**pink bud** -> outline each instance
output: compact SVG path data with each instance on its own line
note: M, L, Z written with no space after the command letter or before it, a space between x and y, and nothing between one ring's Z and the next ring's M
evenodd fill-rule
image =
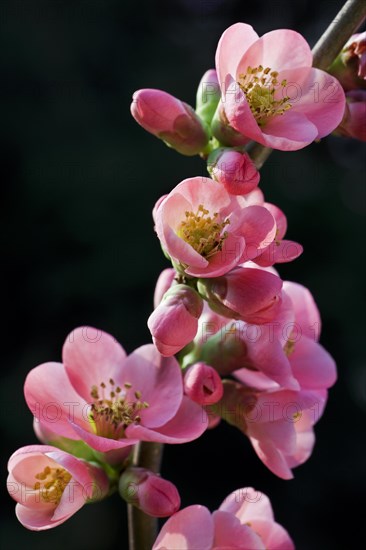
M201 298L195 290L186 285L178 284L170 288L165 294L161 302L148 319L148 326L153 337L154 342L160 354L167 357L175 354L193 340L196 335L198 327L198 320L202 312L203 306L203 302Z
M213 179L222 184L230 194L237 195L244 195L252 191L258 184L260 179L260 175L254 164L247 154L232 150L219 149L212 154L208 160L208 169Z
M119 482L119 490L120 494L125 501L135 506L150 516L159 517L167 517L177 512L180 506L180 496L174 484L162 478L158 475L146 469L137 467L129 467L121 476Z
M131 105L131 112L136 121L146 130L164 141L169 146L175 149L182 154L190 156L197 154L205 147L208 141L208 136L205 128L201 120L190 106L171 95L163 91L154 89L143 89L135 92L133 96L133 101Z
M202 362L193 365L188 369L184 377L184 390L186 395L192 400L201 405L208 405L216 403L220 400L223 394L223 387L221 379L219 375L214 368Z
M328 72L337 78L345 91L347 91L366 88L366 31L364 32L353 35L348 41L328 70Z
M252 324L262 324L271 321L276 314L281 302L281 297L282 281L278 276L260 269L237 267L224 276L211 279L200 279L198 283L198 289L201 295L205 297L214 311L229 318L233 318L240 319Z
M174 282L174 279L176 275L175 269L171 268L167 268L161 272L157 281L154 294L154 308L158 307L163 298L164 294L168 291Z
M346 109L344 117L340 125L334 132L334 134L341 136L354 138L362 141L366 141L366 90L354 90L346 93Z

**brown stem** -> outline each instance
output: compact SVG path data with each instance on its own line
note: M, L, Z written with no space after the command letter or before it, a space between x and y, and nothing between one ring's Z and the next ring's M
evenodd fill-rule
M158 534L158 523L157 519L146 514L129 504L128 511L129 550L151 550L153 544ZM155 473L159 473L161 465L163 450L163 445L158 443L148 442L140 442L135 448L133 459L133 465L146 468Z
M362 23L366 17L366 4L365 0L348 0L325 31L312 50L313 54L313 66L324 70L328 68L334 60L346 42ZM273 150L259 144L255 144L252 149L250 155L258 169L260 169Z

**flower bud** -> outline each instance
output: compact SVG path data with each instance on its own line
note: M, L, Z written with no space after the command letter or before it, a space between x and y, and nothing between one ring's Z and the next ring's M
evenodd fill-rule
M163 91L154 89L143 89L135 92L133 96L133 101L131 105L131 112L136 121L146 130L162 140L169 146L173 148L182 154L190 156L197 154L205 147L208 141L208 135L203 123L190 106L171 95Z
M344 117L341 123L334 132L335 135L354 138L362 141L366 141L366 90L354 90L346 93L346 108Z
M253 162L247 154L228 149L220 148L211 153L208 159L208 171L214 180L222 184L231 195L244 195L252 191L258 184L260 179L260 175Z
M196 98L196 112L200 118L210 125L220 99L221 92L216 71L217 70L211 69L204 74L198 86Z
M187 285L177 284L170 288L165 294L161 302L148 319L148 326L152 335L155 344L161 355L166 356L170 356L175 354L192 341L196 335L198 327L198 320L202 312L203 306L203 302L198 293Z
M281 302L281 297L282 281L278 276L260 269L237 267L224 276L210 279L199 279L198 284L198 290L203 297L208 300L209 304L212 309L220 314L232 319L240 319L252 324L262 324L268 322L273 319L276 314Z
M167 517L177 512L180 506L180 496L174 484L162 478L158 475L146 469L138 467L129 467L121 476L119 482L119 492L122 498L128 503L133 505L141 510L148 515L156 517Z
M176 271L172 268L168 268L163 270L159 276L155 287L154 298L154 308L158 307L164 296L164 295L170 288L174 283L174 279L176 275Z
M366 30L365 32L352 35L338 56L329 68L328 72L336 77L340 82L345 91L347 91L366 88Z
M202 362L190 366L184 376L184 393L193 401L194 401L200 405L207 405L215 403L221 399L223 392L222 380L214 368Z

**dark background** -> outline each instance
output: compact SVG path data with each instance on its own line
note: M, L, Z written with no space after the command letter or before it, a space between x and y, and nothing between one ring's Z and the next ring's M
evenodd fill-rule
M166 264L153 230L150 211L156 199L186 177L205 174L205 164L198 158L184 158L142 130L128 114L132 91L145 87L162 88L193 105L196 86L206 69L213 67L217 41L226 27L239 20L252 24L259 35L276 28L292 28L301 32L312 45L341 6L342 1L280 0L265 2L230 0L127 1L113 0L2 0L0 4L0 129L2 298L1 312L4 321L0 394L3 451L1 455L4 488L7 457L20 446L35 443L31 415L24 402L22 388L27 371L46 360L60 360L61 347L68 332L78 325L90 324L112 333L129 351L151 340L145 322L150 312L155 279ZM279 269L283 278L293 279L311 288L323 316L322 343L332 352L338 364L339 381L331 392L325 415L316 427L317 443L309 462L295 470L294 481L279 480L259 461L246 438L225 424L191 444L166 447L163 474L178 485L184 506L200 502L214 510L231 490L250 485L270 495L277 520L289 530L299 550L351 549L350 536L363 541L364 523L362 508L366 487L364 426L366 403L366 375L364 353L364 278L365 146L355 141L329 138L296 153L274 153L263 169L261 186L267 198L285 210L289 223L288 236L303 243L305 251L300 260ZM3 488L1 499L3 548L72 549L127 548L126 509L118 496L83 509L65 524L44 534L26 531L15 519L14 504Z

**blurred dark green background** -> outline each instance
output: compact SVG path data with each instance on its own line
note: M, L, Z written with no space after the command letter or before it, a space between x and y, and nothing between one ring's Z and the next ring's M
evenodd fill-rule
M4 488L7 457L20 446L35 443L31 415L23 401L22 386L28 370L47 360L60 360L61 346L68 332L78 325L90 324L111 332L129 351L150 340L145 321L150 312L155 279L166 264L153 230L150 211L156 199L186 177L206 173L200 158L183 158L143 131L128 114L132 91L144 87L161 88L193 104L196 86L205 70L214 66L216 43L225 28L238 20L252 24L259 34L281 27L298 29L312 45L341 6L342 1L278 0L263 2L236 0L123 1L119 0L2 0L0 4L0 138L2 266L2 316L4 321L0 393L3 452L1 456ZM296 153L274 153L262 171L262 187L268 200L276 203L288 214L289 237L304 243L305 253L296 263L281 267L281 276L301 282L311 289L321 309L324 325L321 341L337 359L340 380L331 392L325 415L316 428L317 444L310 460L295 471L295 481L278 480L261 463L242 434L224 425L191 444L166 448L163 474L178 485L184 506L200 502L214 510L231 490L250 485L270 495L277 519L291 532L299 550L351 549L349 533L363 541L364 523L362 509L366 491L365 420L366 399L364 262L365 146L357 142L330 138ZM117 497L83 509L62 527L39 534L26 531L15 519L13 502L4 490L1 498L2 548L73 549L127 548L125 504Z

